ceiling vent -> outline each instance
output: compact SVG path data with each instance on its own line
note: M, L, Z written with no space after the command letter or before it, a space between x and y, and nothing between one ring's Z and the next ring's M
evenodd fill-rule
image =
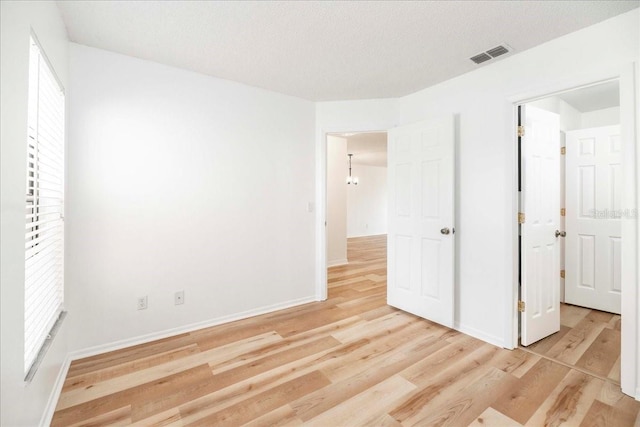
M487 51L474 56L470 58L474 63L479 64L502 55L509 53L509 49L505 45L501 45L491 49Z
M487 51L486 53L490 55L493 58L505 54L509 52L507 48L501 45Z
M493 58L492 57L485 53L480 53L482 54L479 54L470 58L471 60L477 64L479 64L489 60Z

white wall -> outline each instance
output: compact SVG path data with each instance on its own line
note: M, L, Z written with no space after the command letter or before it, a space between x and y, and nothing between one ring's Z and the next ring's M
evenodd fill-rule
M395 98L388 99L381 99L346 101L320 102L316 104L316 120L317 142L323 142L325 132L350 132L383 131L398 125L398 100Z
M347 186L346 182L347 168L347 139L333 136L327 136L327 250L327 267L345 264L348 262L347 257Z
M245 315L312 300L314 292L314 217L310 204L314 199L314 103L93 48L70 44L70 67L69 186L67 199L69 318L73 320L70 345L74 351L96 346L98 351L114 343L125 344L148 334L147 338L182 328ZM173 294L182 289L185 293L185 305L173 306ZM148 294L148 310L136 310L136 298Z
M636 170L635 177L631 173L627 178L627 182L635 179L636 186L635 188L636 192L635 196L637 217L635 221L627 221L626 228L623 222L623 232L628 231L635 232L635 244L636 254L635 261L632 256L622 260L624 262L635 263L635 283L631 282L628 287L636 289L635 295L629 295L629 299L623 302L623 311L625 307L636 307L634 318L621 322L636 334L636 339L635 344L628 341L624 344L623 351L628 348L628 353L635 356L636 378L635 377L636 392L635 396L636 400L640 400L640 316L637 311L640 306L640 190L638 183L640 180L640 170ZM626 119L634 117L636 121L636 126L634 130L629 130L627 134L635 136L635 163L640 169L640 124L638 123L640 112L640 65L637 61L633 70L629 70L634 74L626 78L635 80L635 93L631 93L621 96L621 105L627 106L632 102L635 106L635 110L625 112ZM635 37L637 46L640 46L640 31L638 31ZM640 22L640 14L637 14L636 22ZM623 250L631 246L632 244L627 246L623 246ZM630 278L622 276L623 281Z
M560 131L567 131L620 124L620 107L614 107L587 112L581 112L557 96L552 96L529 103L528 104L560 115Z
M580 129L582 126L582 113L569 104L567 102L556 96L544 98L527 104L558 114L560 121L560 131L566 131Z
M586 128L606 126L615 125L620 124L620 107L613 107L611 108L603 109L590 112L582 113L581 118L581 128Z
M30 32L32 28L62 83L66 88L68 81L68 48L66 30L54 2L25 2L1 1L0 6L0 68L0 120L1 220L0 277L1 355L1 412L0 424L4 426L36 425L42 417L56 379L63 366L67 352L67 342L68 322L64 322L36 375L30 384L24 384L23 354L24 330L24 223L26 159L28 76Z
M353 174L358 176L360 183L356 186L348 186L347 193L347 237L354 237L387 234L387 167L353 164Z

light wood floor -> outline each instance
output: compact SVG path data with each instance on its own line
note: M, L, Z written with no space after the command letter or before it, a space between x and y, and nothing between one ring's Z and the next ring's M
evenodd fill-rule
M594 376L620 384L621 324L621 316L614 314L566 304L561 304L561 327L560 331L527 347L528 350L559 362L567 364Z
M329 300L321 303L314 303L73 362L53 419L53 426L92 425L231 425L272 426L283 425L346 426L374 425L379 426L415 425L486 426L632 426L637 421L640 403L622 394L616 384L521 350L507 351L385 305L386 283L385 236L349 240L349 265L329 269Z

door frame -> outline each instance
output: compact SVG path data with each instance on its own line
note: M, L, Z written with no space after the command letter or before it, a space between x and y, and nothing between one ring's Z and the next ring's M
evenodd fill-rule
M622 292L621 371L621 388L624 393L640 401L640 390L638 386L638 288L638 268L637 264L639 256L638 243L640 239L638 235L638 187L637 183L640 149L638 145L638 137L636 117L637 101L636 78L637 62L632 62L622 66L606 68L596 73L581 75L557 84L526 91L507 98L511 106L511 138L512 188L512 207L513 285L507 300L513 303L507 308L506 319L507 330L504 342L511 342L513 348L518 344L518 325L519 319L517 307L518 296L519 244L518 222L517 218L519 203L518 184L518 167L519 155L517 145L517 106L564 92L613 80L618 80L620 85L620 120L623 156L623 180L622 189L623 205L635 210L635 219L632 214L622 219Z
M382 129L372 129L371 126L339 126L322 128L320 132L320 142L317 147L316 158L320 160L316 164L316 214L315 218L316 230L316 266L315 301L325 301L328 297L327 250L327 229L326 225L327 211L327 161L328 157L327 148L327 138L329 134L352 133L359 133L388 132L388 128Z

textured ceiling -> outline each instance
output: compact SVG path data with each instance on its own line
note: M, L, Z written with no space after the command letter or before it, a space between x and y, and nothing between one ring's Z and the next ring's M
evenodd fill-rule
M480 65L473 64L468 58L503 43L512 47L516 53L638 7L640 1L424 1L420 2L310 1L290 2L268 1L65 1L57 1L72 41L78 43L178 67L315 101L380 98L403 96L501 59L506 55Z

